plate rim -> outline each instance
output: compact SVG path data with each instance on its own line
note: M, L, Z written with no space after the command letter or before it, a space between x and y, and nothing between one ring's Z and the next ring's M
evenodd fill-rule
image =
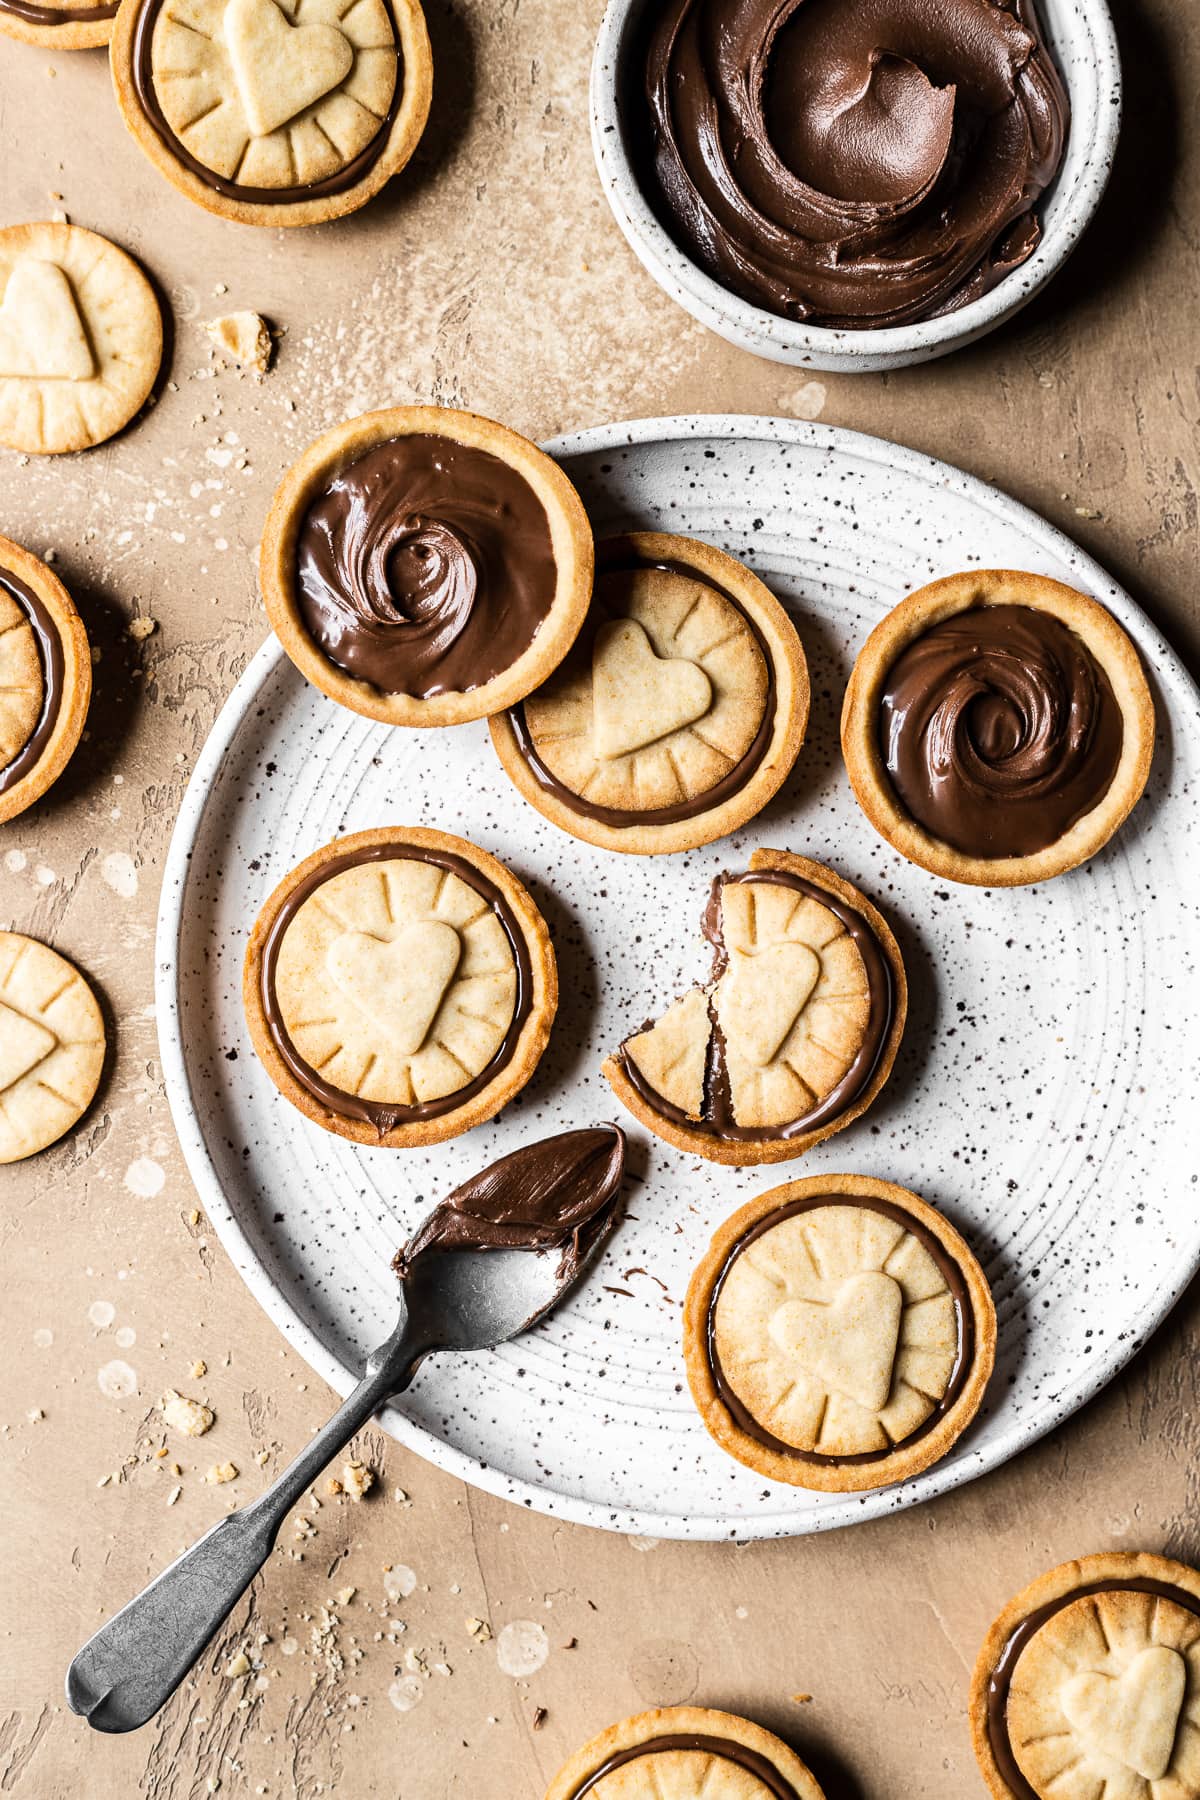
M744 1542L811 1535L879 1517L932 1500L1002 1466L1084 1406L1130 1362L1174 1307L1200 1267L1200 1237L1190 1258L1182 1258L1176 1279L1158 1288L1137 1316L1136 1325L1047 1400L1036 1418L1016 1421L995 1438L896 1487L840 1496L803 1516L726 1514L701 1517L614 1507L503 1473L455 1447L390 1405L377 1416L381 1426L405 1448L477 1488L542 1514L624 1534L683 1540ZM192 854L212 792L212 778L264 684L286 658L280 642L271 634L255 652L213 721L184 792L164 860L155 938L155 1013L161 1063L168 1104L189 1177L226 1253L252 1296L305 1362L343 1398L358 1378L299 1316L255 1250L221 1182L195 1108L183 1045L179 999L179 952ZM930 485L946 487L1020 528L1105 593L1104 602L1130 631L1161 685L1181 684L1200 709L1200 686L1150 617L1098 561L1033 509L944 460L878 436L815 421L761 415L691 413L591 426L556 436L541 446L556 459L660 441L675 443L697 438L762 440L850 455L917 475Z

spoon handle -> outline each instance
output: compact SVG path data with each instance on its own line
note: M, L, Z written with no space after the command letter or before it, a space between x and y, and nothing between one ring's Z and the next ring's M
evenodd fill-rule
M268 1556L285 1516L327 1465L389 1397L409 1385L422 1354L409 1340L404 1318L391 1339L370 1357L364 1378L325 1425L269 1488L244 1508L228 1514L115 1615L79 1650L66 1676L67 1703L97 1730L120 1734L145 1724L166 1702L223 1623Z

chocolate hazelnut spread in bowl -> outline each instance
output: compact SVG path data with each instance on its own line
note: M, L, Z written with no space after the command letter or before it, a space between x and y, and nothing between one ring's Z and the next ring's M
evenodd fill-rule
M974 339L1014 313L1059 267L1093 213L1108 176L1119 118L1120 77L1111 25L1103 0L1070 11L1060 0L668 0L610 0L592 70L593 143L602 183L619 224L650 273L690 313L731 342L774 360L826 369L879 370L931 359Z

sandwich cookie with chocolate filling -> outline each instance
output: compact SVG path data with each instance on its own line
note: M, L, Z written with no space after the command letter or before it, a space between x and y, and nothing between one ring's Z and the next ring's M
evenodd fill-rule
M909 1479L942 1458L975 1416L993 1367L996 1331L994 1306L985 1277L964 1239L935 1209L895 1183L859 1176L826 1175L784 1184L747 1203L720 1227L690 1282L684 1310L684 1350L691 1393L707 1430L728 1454L771 1479L805 1488L846 1493L879 1488Z
M617 1722L576 1752L557 1773L544 1800L646 1800L651 1794L658 1800L824 1800L824 1792L802 1760L776 1736L744 1718L708 1708L683 1706L656 1709Z
M103 0L98 4L79 4L77 0L15 0L0 0L0 33L47 49L60 50L88 49L105 45L109 42L117 9L117 0Z
M879 833L909 860L948 880L983 886L1011 886L1039 882L1078 866L1099 851L1124 821L1145 788L1153 750L1155 710L1137 650L1118 622L1096 601L1053 579L1020 571L971 571L937 580L909 596L874 628L855 663L844 702L840 736L850 780L861 806Z
M388 724L422 727L459 724L513 705L545 679L568 652L587 614L595 558L590 524L577 493L557 465L526 438L492 421L452 409L411 407L366 414L322 435L283 479L268 516L260 556L261 585L270 622L291 660L314 685L346 707Z
M85 628L65 587L38 557L0 536L0 824L17 816L47 791L64 769L81 736L91 694L91 656Z
M276 888L254 924L245 961L243 998L253 1044L273 1081L289 1101L324 1128L357 1142L398 1148L432 1144L458 1135L496 1114L529 1079L548 1041L557 1001L556 964L545 924L527 890L497 859L462 838L427 829L397 827L361 832L336 840L301 863Z
M548 681L518 706L491 719L492 740L508 774L529 802L559 827L600 847L641 855L690 849L732 832L757 813L784 783L803 742L809 706L809 683L803 647L787 612L756 576L737 561L707 544L671 534L638 533L603 541L597 548L597 580L588 619L572 651Z
M891 1072L906 1018L907 984L899 947L883 916L858 890L826 866L788 852L757 850L745 875L721 874L713 884L702 924L715 956L709 981L678 1000L656 1021L627 1039L602 1069L620 1100L646 1127L677 1148L723 1164L744 1165L789 1161L859 1117L875 1097Z
M150 394L161 363L163 340L161 312L149 281L131 257L97 233L63 222L39 222L0 229L0 445L31 454L57 454L88 449L113 436L136 414Z
M113 30L110 58L116 93L126 126L144 152L183 194L211 212L254 226L303 226L339 217L362 206L409 161L425 126L432 92L432 61L425 20L416 0L227 0L122 0Z
M975 1752L988 1790L995 1800L1187 1800L1200 1800L1200 1572L1151 1553L1112 1552L1086 1556L1043 1574L1007 1605L989 1631L975 1668L970 1695L970 1719Z

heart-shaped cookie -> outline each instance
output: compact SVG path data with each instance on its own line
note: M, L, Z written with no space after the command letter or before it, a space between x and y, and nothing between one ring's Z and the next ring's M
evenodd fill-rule
M1094 1672L1078 1673L1062 1685L1059 1702L1068 1721L1090 1749L1123 1765L1149 1781L1163 1780L1169 1768L1186 1687L1187 1669L1184 1659L1168 1646L1154 1645L1142 1650L1117 1678Z
M322 23L292 25L273 0L230 0L223 16L223 31L247 124L256 137L267 136L342 83L355 61L351 43L337 27Z
M0 1001L0 1094L15 1084L49 1056L58 1045L58 1039L48 1028Z
M783 1302L770 1317L769 1330L773 1342L805 1371L836 1391L876 1414L887 1404L891 1389L904 1297L897 1282L881 1271L864 1271L845 1280L829 1305L800 1299Z
M755 952L733 951L717 991L716 1010L726 1040L735 1041L742 1056L763 1068L775 1058L809 1000L822 971L819 958L808 945L783 940Z
M593 649L592 682L593 716L592 738L594 750L601 759L611 760L643 748L702 718L712 705L712 687L704 668L684 658L659 658L642 626L632 618L604 623L597 632Z
M340 991L405 1055L415 1055L423 1045L455 973L462 954L462 942L453 927L441 921L428 920L410 927L388 942L359 931L347 931L334 940L327 953L327 970Z
M68 277L58 265L27 256L12 269L0 305L0 377L89 380L96 373L93 355Z

